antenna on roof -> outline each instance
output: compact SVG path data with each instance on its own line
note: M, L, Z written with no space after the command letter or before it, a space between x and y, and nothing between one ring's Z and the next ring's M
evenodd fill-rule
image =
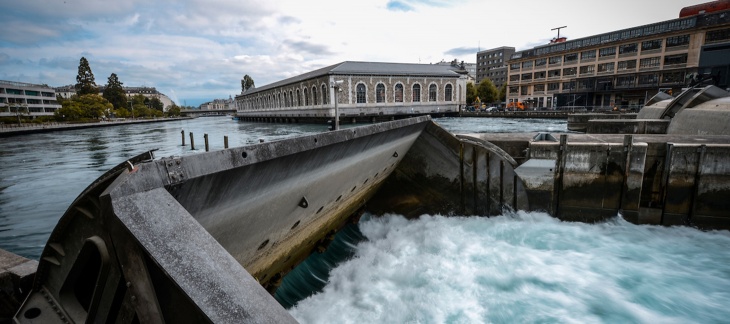
M557 37L552 40L551 39L551 43L553 43L564 42L565 40L564 36L562 39L560 36L560 29L567 28L567 26L561 26L563 27L559 27L551 29L552 30L557 30Z

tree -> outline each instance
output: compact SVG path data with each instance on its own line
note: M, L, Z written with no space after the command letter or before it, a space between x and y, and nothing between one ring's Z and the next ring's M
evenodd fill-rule
M475 88L474 84L470 82L471 83L467 83L466 88L466 101L467 105L473 105L474 102L477 96L476 88Z
M492 103L496 101L499 95L498 91L490 79L483 79L479 84L477 88L477 94L483 103Z
M255 87L254 80L247 74L246 74L241 81L242 91L242 93L249 89L253 87Z
M159 99L159 98L154 97L149 101L150 107L150 108L161 112L164 110L164 105Z
M499 97L500 102L505 102L506 100L507 84L505 83L500 87L499 92L498 99Z
M180 114L180 107L173 103L168 109L166 113L167 116L179 116Z
M109 76L107 84L103 92L103 97L113 105L115 110L116 109L124 108L128 107L126 94L123 88L123 83L119 81L117 76L114 72Z
M81 57L78 69L78 74L76 78L77 82L75 86L77 96L81 96L89 94L98 94L98 89L95 83L94 76L89 65L88 61L83 57Z
M100 95L96 94L87 94L85 95L75 96L70 99L65 101L60 109L56 110L55 115L57 119L71 121L86 119L96 119L104 117L113 111L113 105Z

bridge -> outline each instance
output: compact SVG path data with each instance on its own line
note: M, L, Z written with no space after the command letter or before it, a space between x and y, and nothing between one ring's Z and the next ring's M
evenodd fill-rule
M218 109L214 110L206 109L182 109L180 112L181 116L197 117L206 116L219 116L233 114L237 111L234 109Z

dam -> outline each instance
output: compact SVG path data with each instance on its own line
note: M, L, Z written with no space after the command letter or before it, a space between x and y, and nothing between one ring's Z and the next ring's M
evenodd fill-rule
M726 206L712 195L726 195L726 137L675 138L549 136L450 134L426 116L181 157L156 159L148 152L119 165L92 183L68 209L51 236L41 256L31 293L16 315L17 322L141 321L182 321L194 318L204 322L290 322L294 319L269 296L286 273L313 251L327 244L336 230L366 212L379 214L392 212L414 217L424 213L451 215L497 215L506 210L543 210L560 219L594 222L623 212L627 220L641 224L685 224L708 228L727 228ZM690 197L689 203L677 198Z

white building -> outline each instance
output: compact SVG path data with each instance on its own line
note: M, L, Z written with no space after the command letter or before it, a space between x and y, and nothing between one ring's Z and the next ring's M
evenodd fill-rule
M42 85L10 81L4 81L0 80L0 116L15 116L19 113L32 116L52 116L57 109L62 107L56 100L56 94L53 88L44 84Z

